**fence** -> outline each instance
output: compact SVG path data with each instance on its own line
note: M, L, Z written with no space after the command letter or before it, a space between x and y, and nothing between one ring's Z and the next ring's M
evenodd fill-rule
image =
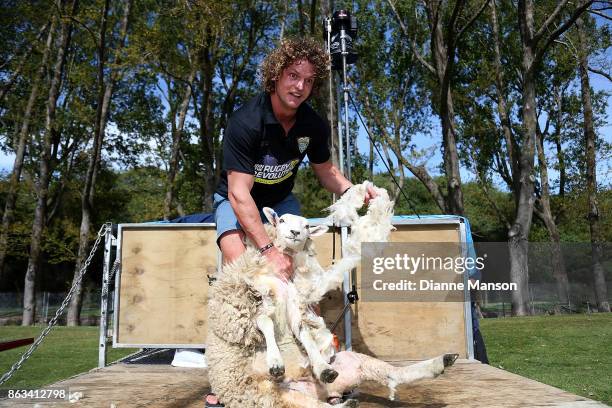
M21 324L23 305L23 294L14 292L0 292L0 325L17 325ZM45 324L52 318L67 294L66 292L55 293L45 292L37 292L36 297L35 322L39 324ZM94 290L92 291L86 291L83 295L83 305L81 313L81 325L98 325L100 314L100 290ZM65 314L60 318L59 324L65 324L66 317Z
M530 283L529 288L529 294L531 313L535 315L540 314L577 313L588 313L594 311L596 303L594 291L591 285L584 283L570 283L569 288L569 302L565 303L560 303L555 283ZM479 297L481 310L484 317L502 317L511 315L511 293L502 291L480 291ZM607 282L608 301L612 301L612 282Z

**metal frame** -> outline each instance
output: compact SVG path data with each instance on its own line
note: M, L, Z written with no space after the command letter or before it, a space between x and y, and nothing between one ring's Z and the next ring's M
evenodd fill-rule
M119 316L120 283L121 279L121 268L119 268L115 276L114 310L113 317L113 348L193 348L197 349L206 347L206 343L196 344L144 344L122 343L118 342ZM121 259L122 243L124 230L135 229L179 229L215 227L215 223L163 223L127 223L118 225L116 255L117 259ZM332 224L327 222L325 218L311 219L312 225L327 225L332 227ZM222 258L220 250L217 247L217 273L221 271Z
M101 299L101 307L99 340L98 367L102 368L106 366L106 361L108 325L109 320L108 317L110 302L111 304L110 294L108 290L110 286L111 259L113 242L117 240L112 236L112 223L111 227L106 231L105 238L104 254Z
M468 354L468 359L474 359L474 348L473 335L472 318L471 297L469 287L469 275L466 271L463 275L464 287L464 313L465 335ZM462 251L462 257L468 257L467 233L464 221L459 223Z
M116 239L116 259L121 260L123 229L177 229L214 227L215 223L129 223L118 225L117 236L106 240L105 245L103 284L110 286L109 277L112 246L112 240ZM113 348L205 348L206 344L130 344L117 342L119 322L119 307L121 268L117 269L115 276L115 287L113 303ZM394 217L392 221L393 225L442 225L457 224L459 228L459 237L463 255L467 256L467 238L465 225L460 217L438 218L408 218ZM468 283L468 275L467 272L464 276L465 292L464 290L464 313L465 335L469 359L474 359L471 304ZM103 329L105 337L108 327L108 315L101 319L99 359L99 366L103 367L106 360L106 344L103 340ZM351 308L346 312L344 321L345 343L347 350L351 350L352 344ZM350 273L346 272L343 285L344 302L347 302L346 295L351 289ZM340 227L341 248L345 247L345 243L348 236L347 227ZM333 224L329 223L325 218L310 219L312 225L327 225L334 228ZM217 247L217 272L221 271L221 253Z

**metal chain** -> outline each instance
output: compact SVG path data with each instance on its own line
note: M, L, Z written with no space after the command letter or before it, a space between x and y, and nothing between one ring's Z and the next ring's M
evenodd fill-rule
M112 281L115 274L118 270L120 266L120 260L116 259L109 274L108 280L106 285L103 285L102 290L102 297L104 298L108 295L110 283Z
M80 271L78 276L60 307L56 311L55 316L50 321L47 326L32 345L12 367L9 371L4 374L0 379L0 385L1 385L8 381L12 376L33 353L38 347L56 324L60 316L62 315L65 308L69 303L88 268L102 238L107 232L111 230L111 223L105 223L99 230L91 251Z

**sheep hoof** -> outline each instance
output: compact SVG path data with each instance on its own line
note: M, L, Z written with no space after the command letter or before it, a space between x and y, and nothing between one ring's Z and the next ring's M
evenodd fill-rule
M269 370L270 375L277 378L284 376L285 372L285 370L284 366L272 366Z
M326 369L324 370L323 370L320 376L321 381L325 383L333 383L338 376L338 372L332 369Z
M460 356L457 354L445 354L443 358L444 368L449 367L453 365L458 358Z

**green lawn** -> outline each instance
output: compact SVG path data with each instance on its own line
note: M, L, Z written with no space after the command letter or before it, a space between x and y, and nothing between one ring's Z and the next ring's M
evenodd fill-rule
M9 381L0 387L4 389L11 388L35 388L61 380L89 370L96 367L98 363L98 351L99 327L55 327L41 345L13 376ZM6 341L30 337L36 338L43 330L42 326L29 327L11 326L1 326L0 331L0 341ZM29 346L25 346L14 349L0 352L0 376L7 372L23 353L27 351ZM113 349L109 346L107 356L107 363L137 351L133 349Z
M487 349L491 365L589 398L612 404L612 313L605 314L589 314L487 319L481 320L481 328Z

